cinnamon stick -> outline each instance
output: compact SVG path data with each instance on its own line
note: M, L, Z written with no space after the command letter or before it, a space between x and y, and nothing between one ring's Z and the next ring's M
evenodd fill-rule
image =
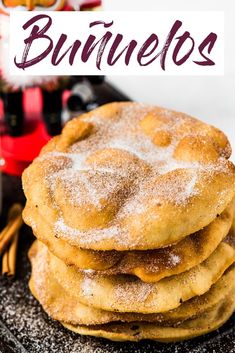
M12 240L15 235L15 233L19 230L23 223L22 216L22 206L19 204L15 204L10 208L8 216L8 222L6 226L0 233L0 255L2 255L5 250Z
M16 268L16 264L17 250L18 244L19 234L20 233L16 232L10 245L6 252L4 254L2 258L2 275L6 275L8 277L13 277L15 276Z

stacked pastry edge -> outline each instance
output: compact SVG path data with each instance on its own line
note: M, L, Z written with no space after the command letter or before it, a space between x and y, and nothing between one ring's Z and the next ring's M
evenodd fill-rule
M183 114L161 108L128 102L105 105L68 123L60 136L53 139L45 146L40 155L23 174L23 185L27 201L23 216L26 223L30 225L37 239L28 253L33 268L29 284L31 292L49 315L67 328L80 334L102 337L117 341L149 339L166 342L188 339L205 334L220 327L232 314L235 308L235 224L234 219L235 173L233 164L228 160L231 153L229 142L223 133L215 128Z

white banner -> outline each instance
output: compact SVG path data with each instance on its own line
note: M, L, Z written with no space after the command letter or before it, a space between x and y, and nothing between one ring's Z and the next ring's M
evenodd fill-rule
M34 12L12 11L10 19L10 58L9 62L10 74L15 75L165 75L224 75L224 19L223 12L208 11L200 12L100 12Z

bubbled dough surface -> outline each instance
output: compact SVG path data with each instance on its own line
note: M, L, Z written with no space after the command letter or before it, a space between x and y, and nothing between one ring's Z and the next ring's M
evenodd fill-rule
M141 250L152 249L172 244L207 225L224 210L234 196L234 187L235 173L233 164L227 160L231 153L229 142L221 131L184 114L161 108L130 102L108 104L69 122L60 136L55 138L46 145L39 156L23 174L23 187L30 206L38 208L41 215L49 221L53 229L52 235L65 240L71 244L83 248L97 250Z
M213 284L222 276L225 271L235 260L235 251L234 234L230 234L205 261L198 265L183 273L165 278L155 283L145 283L134 277L125 275L101 276L91 272L82 273L71 267L67 266L60 260L50 253L49 267L53 275L60 284L66 290L80 302L84 304L92 307L109 311L132 312L140 312L144 314L164 312L177 308L182 303L196 296L201 295L208 291Z
M89 307L81 303L60 285L53 276L49 268L48 253L45 247L40 246L36 241L30 249L29 255L32 266L32 271L29 284L30 289L33 294L41 304L46 312L54 319L76 325L93 325L102 324L115 321L130 322L138 321L153 322L157 322L164 326L165 325L180 323L190 318L193 318L213 308L225 299L228 294L234 290L235 286L234 282L235 268L234 266L227 270L225 274L212 286L210 290L203 295L194 297L190 300L183 303L176 309L165 313L159 314L122 313L106 311Z
M61 239L51 237L52 230L47 220L42 218L37 210L27 205L24 211L24 218L27 222L32 224L33 231L36 237L48 247L50 251L68 265L72 265L81 269L98 270L101 275L122 274L131 274L135 275L145 282L156 282L165 277L184 272L205 260L216 248L222 240L228 233L232 224L235 206L234 200L213 222L198 232L186 237L175 245L155 250L118 252L116 251L95 251L82 249L71 245Z

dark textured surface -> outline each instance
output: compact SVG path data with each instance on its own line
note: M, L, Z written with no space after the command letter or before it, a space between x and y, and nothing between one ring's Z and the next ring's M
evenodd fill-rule
M28 288L28 281L30 273L30 266L27 257L27 252L29 247L33 240L33 236L30 229L25 226L21 229L20 243L17 262L17 275L15 281L10 281L4 278L0 279L0 353L7 353L77 353L178 353L235 353L235 315L220 329L210 334L190 341L172 344L163 344L151 342L129 343L117 343L95 338L83 337L68 331L58 323L50 319L43 311L41 307L31 295ZM22 194L20 179L13 177L3 176L3 213L1 219L1 227L3 226L9 205L16 201L24 202L23 192ZM112 91L108 85L103 85L98 88L99 91L100 103L113 100L121 100L125 98L117 92Z

